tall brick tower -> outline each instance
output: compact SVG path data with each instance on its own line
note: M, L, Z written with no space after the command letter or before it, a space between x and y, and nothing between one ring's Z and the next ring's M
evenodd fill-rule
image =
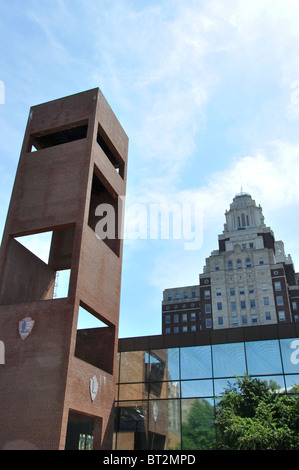
M29 116L4 231L0 254L0 340L5 347L5 363L0 365L0 449L67 449L91 447L95 449L112 449L114 386L118 332L122 253L121 223L123 212L122 196L125 196L127 164L128 138L99 89L87 91L32 107ZM21 237L44 232L52 233L48 263L42 261L20 243ZM99 219L97 207L111 208L110 215L114 212L115 236L99 238L96 228ZM78 311L81 307L104 323L105 328L77 331ZM71 270L68 291L65 297L57 298L53 295L57 270Z

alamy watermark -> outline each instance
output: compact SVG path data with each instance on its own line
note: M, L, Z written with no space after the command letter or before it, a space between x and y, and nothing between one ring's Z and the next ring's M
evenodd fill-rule
M4 82L0 80L0 104L5 104L5 87Z
M100 218L96 224L95 229L96 235L102 239L147 240L179 240L184 241L184 250L197 250L201 248L203 240L203 210L201 204L197 203L185 203L181 204L177 203L150 203L146 204L140 203L131 204L126 209L126 224L121 218L124 212L125 197L118 197L117 209L111 204L102 204L98 205L95 211L95 216Z

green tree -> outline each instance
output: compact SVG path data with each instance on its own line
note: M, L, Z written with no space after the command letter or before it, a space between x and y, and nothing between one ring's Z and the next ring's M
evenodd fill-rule
M215 422L217 430L217 449L244 450L292 450L299 449L299 388L295 387L295 395L280 394L275 390L275 384L271 384L271 388L264 382L247 376L243 378L238 378L235 384L230 383L218 405Z
M214 407L207 400L201 399L194 399L187 415L182 425L182 449L189 450L205 450L210 449L215 442Z

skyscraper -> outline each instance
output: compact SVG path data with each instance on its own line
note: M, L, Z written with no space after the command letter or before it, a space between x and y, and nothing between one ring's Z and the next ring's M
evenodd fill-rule
M285 254L283 241L275 241L274 234L270 227L266 226L261 205L256 204L251 195L242 191L234 197L229 209L225 214L226 221L224 225L223 233L218 236L218 249L213 251L206 261L203 271L200 275L198 305L194 306L194 311L187 311L185 303L181 295L183 291L187 291L188 287L164 290L162 306L162 332L167 334L212 329L233 328L239 326L246 326L272 324L283 322L299 322L299 296L298 277L295 272L291 257Z

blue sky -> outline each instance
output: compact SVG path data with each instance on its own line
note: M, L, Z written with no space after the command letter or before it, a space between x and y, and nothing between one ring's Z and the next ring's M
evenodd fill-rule
M284 241L286 252L292 255L296 270L299 270L298 238L299 176L299 0L201 0L117 0L0 0L0 34L1 38L0 79L4 95L0 93L0 231L3 229L30 106L96 87L100 88L130 139L127 191L128 225L132 219L131 207L138 203L148 207L152 203L199 204L202 209L202 242L196 251L186 249L185 240L125 239L124 246L120 325L120 337L161 334L161 295L164 288L196 284L206 258L217 246L217 235L223 231L224 213L241 186L263 207L266 224L273 229L276 239Z

